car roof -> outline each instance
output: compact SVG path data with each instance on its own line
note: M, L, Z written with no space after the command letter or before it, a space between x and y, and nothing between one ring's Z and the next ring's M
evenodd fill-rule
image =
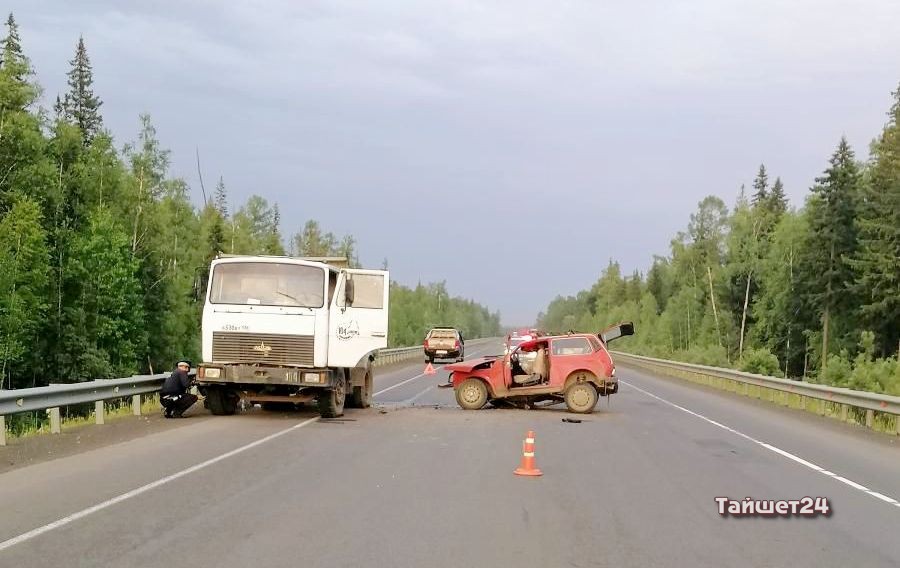
M523 343L518 347L529 347L540 343L557 339L576 338L582 338L590 340L590 337L595 337L591 334L585 333L578 333L576 334L571 334L548 336L544 336L536 337Z

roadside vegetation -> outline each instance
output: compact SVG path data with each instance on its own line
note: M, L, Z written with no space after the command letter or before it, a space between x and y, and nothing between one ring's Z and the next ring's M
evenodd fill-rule
M279 206L256 194L234 208L224 178L195 187L169 173L170 154L162 145L149 115L139 116L136 139L120 146L104 126L102 97L93 90L93 72L84 39L74 38L67 93L42 93L13 15L7 18L0 53L0 388L20 388L170 370L178 358L187 357L197 361L200 356L200 318L210 262L219 253L347 257L358 266L358 244L352 235L335 235L310 219L295 235L282 234ZM499 334L499 315L469 300L450 297L445 283L422 284L410 289L394 281L392 288L391 345L418 345L430 325L458 325L471 337Z
M623 319L636 322L636 335L617 344L618 348L640 354L794 378L863 390L900 395L900 365L897 358L900 347L900 90L898 86L884 128L871 143L867 158L861 159L844 137L839 140L799 210L789 207L781 180L761 165L749 189L742 185L731 211L720 197L710 195L701 201L683 231L673 237L668 255L656 256L646 273L622 274L619 263L611 260L596 283L572 297L556 297L539 317L539 326L545 329L594 331Z

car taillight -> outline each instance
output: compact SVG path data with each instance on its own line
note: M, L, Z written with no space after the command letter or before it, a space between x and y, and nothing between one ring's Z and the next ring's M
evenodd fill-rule
M456 340L455 343L455 349L459 349L460 348L460 344L459 340Z

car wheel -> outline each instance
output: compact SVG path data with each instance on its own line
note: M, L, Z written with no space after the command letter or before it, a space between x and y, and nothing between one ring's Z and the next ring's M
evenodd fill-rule
M588 414L592 412L597 403L599 397L595 386L590 382L574 383L567 388L564 394L564 398L568 411L573 413Z
M477 410L482 408L486 403L488 399L488 391L484 382L475 378L469 378L462 382L456 390L456 399L460 407L467 410Z

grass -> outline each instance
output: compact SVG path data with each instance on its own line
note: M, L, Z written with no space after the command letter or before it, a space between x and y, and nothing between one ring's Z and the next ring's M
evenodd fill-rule
M50 434L50 421L48 411L36 411L16 419L15 415L7 417L7 439L23 439L40 435ZM79 406L89 411L82 413L76 412L67 412L65 408L61 409L61 431L71 430L89 424L95 424L95 415L92 404ZM115 399L105 403L104 421L114 420L133 415L130 397L122 399ZM151 414L161 410L157 395L142 395L141 415Z

